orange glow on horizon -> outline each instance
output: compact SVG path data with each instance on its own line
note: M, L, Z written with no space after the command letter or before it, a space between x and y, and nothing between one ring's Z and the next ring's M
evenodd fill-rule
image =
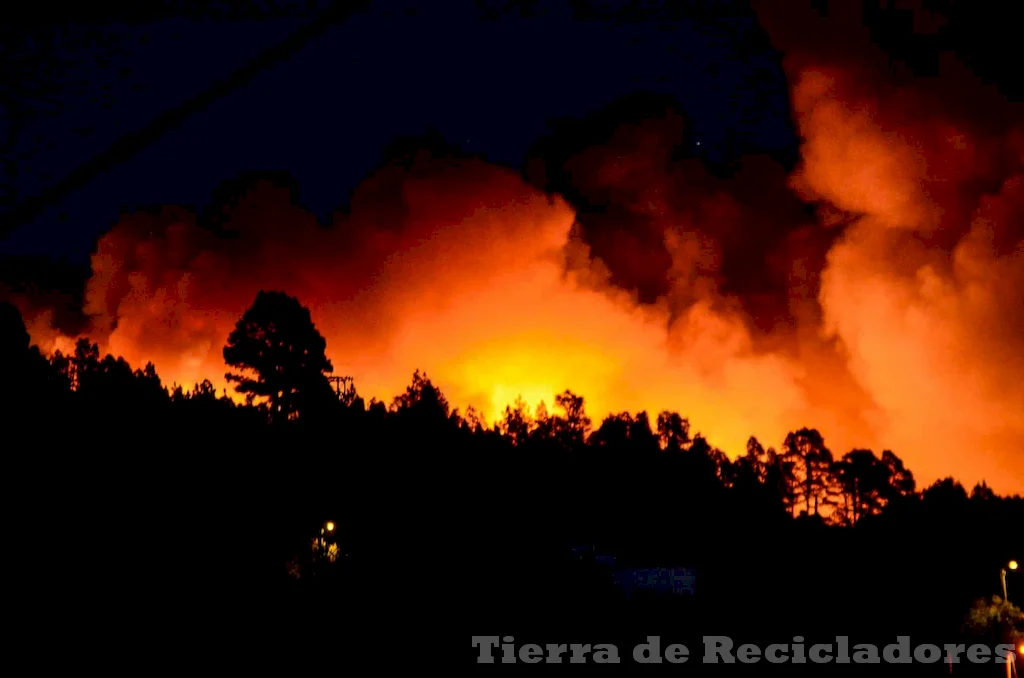
M559 201L551 204L503 171L489 170L496 195L485 210L465 206L462 219L447 218L447 229L430 225L429 237L401 257L388 256L380 260L376 287L347 292L344 276L309 265L305 280L235 282L211 273L208 287L199 283L193 270L169 270L163 283L146 288L133 272L134 292L118 301L118 328L100 341L102 350L123 356L135 367L152 360L165 384L191 385L208 378L219 392L226 387L221 351L230 330L260 288L280 286L310 307L315 322L326 338L336 374L351 375L361 396L388 402L407 387L414 369L423 369L463 413L470 405L492 425L520 395L533 412L541 402L553 413L555 395L567 389L584 396L595 426L609 413L646 410L653 421L662 409L676 410L690 419L693 429L733 456L743 452L747 438L755 434L764 444L778 446L788 431L807 425L819 427L837 453L856 446L893 447L924 483L950 473L966 480L985 477L993 488L1013 490L1012 474L997 474L976 460L947 458L935 465L896 430L886 428L833 409L843 394L830 401L810 397L804 385L810 370L830 370L828 361L800 360L783 353L757 353L740 319L700 302L670 322L665 306L640 307L626 294L601 283L601 269L566 271L566 253L557 246L568 241L574 213ZM448 207L426 198L415 210L443 221ZM69 350L73 338L52 335L43 348ZM490 228L505 229L505 240L487 240L478 234ZM128 234L116 229L106 237L112 249ZM40 320L29 325L36 340L45 334ZM93 302L104 291L94 277ZM322 288L333 301L318 302ZM861 292L859 301L871 303L871 295ZM467 255L490 265L473 264Z
M945 116L933 83L890 82L890 74L869 72L839 58L797 53L786 56L793 115L802 142L799 166L770 187L756 161L749 162L756 187L816 205L816 214L770 220L766 210L750 208L739 182L714 182L695 159L677 163L670 155L679 125L624 125L623 134L574 158L574 179L615 204L624 222L595 237L566 200L529 186L519 173L474 159L386 166L365 181L352 196L351 207L325 229L283 189L266 183L254 187L229 215L236 238L220 239L183 209L123 217L98 243L85 303L93 341L139 368L151 360L166 386L211 381L219 392L226 386L222 350L230 330L261 289L287 292L309 308L338 375L352 376L359 395L391 403L420 368L463 413L471 406L493 424L520 395L532 410L568 389L582 396L595 426L609 413L676 410L713 444L736 457L751 435L778 449L789 430L817 427L837 457L854 448L895 451L922 486L951 475L968 487L983 481L1000 494L1024 492L1024 307L1020 302L1024 281L1024 127ZM664 277L645 304L610 274L613 264L595 255L601 240L638 279ZM74 339L55 332L51 310L25 316L31 337L44 351L72 350ZM778 330L759 329L744 301L781 296ZM751 290L733 269L771 268L776 281ZM805 232L824 242L817 260L798 247ZM777 229L783 245L762 246Z
M642 307L602 281L601 268L565 270L573 213L563 202L551 203L505 171L477 167L476 173L489 172L487 208L473 207L480 196L469 194L456 206L436 200L426 188L414 185L405 193L425 235L399 256L379 257L372 288L356 288L329 259L302 264L303 276L275 280L274 272L237 281L215 267L160 270L150 247L142 266L157 266L145 280L140 272L115 269L133 232L117 228L106 236L98 257L108 251L103 275L93 277L89 301L100 310L110 288L105 275L126 277L131 292L116 301L117 329L98 338L104 351L123 356L135 367L152 360L165 384L191 385L208 378L219 392L226 387L221 350L231 329L260 288L282 288L307 305L326 340L336 374L351 375L361 396L386 401L405 390L415 369L425 370L456 408L472 407L492 424L520 395L533 411L542 402L553 412L554 396L567 388L583 396L595 426L609 413L646 410L653 420L661 409L675 410L689 418L694 429L733 456L743 452L747 438L755 434L764 444L778 446L787 432L806 425L819 427L837 453L859 446L895 449L923 483L951 473L967 482L984 479L995 489L1020 490L1019 475L991 458L931 458L918 440L929 431L912 431L867 409L857 415L839 393L810 396L805 384L811 371L835 369L814 356L813 343L786 353L757 353L741 319L701 302L671 320L664 305ZM888 342L878 361L856 337L872 324L843 329L863 305L874 318L900 299L889 290L857 287L838 328L853 350L850 360L881 404L895 397L883 411L914 420L917 406L938 407L942 382L921 392L909 381L900 387L901 367L911 366L919 376L933 358L906 343L906 354L896 352L914 333L868 335L873 342ZM29 329L44 348L68 351L73 339L46 333L45 320L35 319ZM824 291L827 311L838 296L843 250L839 249ZM176 222L166 237L184 238L193 226ZM219 255L201 250L195 257L215 263ZM483 237L491 229L504 233L502 238ZM953 429L939 426L941 433L957 437Z

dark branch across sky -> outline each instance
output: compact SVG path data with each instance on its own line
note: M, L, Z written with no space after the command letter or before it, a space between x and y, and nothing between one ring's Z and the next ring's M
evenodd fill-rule
M332 211L378 162L392 138L436 130L467 152L516 167L552 119L581 116L635 90L661 92L680 100L707 152L723 157L750 150L773 151L793 146L783 76L749 9L725 3L712 12L630 11L628 6L589 10L578 3L444 3L376 2L364 13L342 22L350 6L310 21L310 12L264 18L197 19L171 13L119 22L102 20L35 30L36 38L7 41L20 77L6 91L9 154L4 182L4 224L13 231L3 250L85 257L97 234L108 228L123 210L154 203L203 204L219 183L251 170L286 170L298 178L304 202L321 215Z

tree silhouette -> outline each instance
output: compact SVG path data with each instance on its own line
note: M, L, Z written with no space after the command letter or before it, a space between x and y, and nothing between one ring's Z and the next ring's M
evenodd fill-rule
M685 473L710 486L714 483L721 482L726 485L730 476L730 463L726 455L720 449L713 447L703 435L697 434L682 455L685 462Z
M244 373L226 373L226 379L236 384L237 391L251 398L266 398L271 419L276 422L296 419L303 413L333 400L335 396L325 375L333 371L333 366L325 354L326 342L312 321L309 311L295 298L280 292L260 291L251 307L245 312L229 336L223 354L226 363Z
M871 450L859 449L848 453L835 463L833 469L841 489L843 498L842 517L850 524L855 524L865 516L879 513L888 499L887 489L890 485L891 471Z
M887 506L912 498L916 495L916 482L912 472L906 468L903 461L896 454L889 450L884 450L881 457L882 464L886 467L888 474L888 484L884 491Z
M987 502L995 500L997 496L993 490L989 487L985 481L982 482L975 485L970 494L970 499L975 502Z
M662 449L671 452L678 452L686 447L690 443L689 426L689 421L675 412L663 411L657 416L657 431Z
M12 304L0 301L0 383L4 384L0 396L0 407L12 416L24 417L27 409L40 407L39 399L57 399L66 388L61 376L51 369L47 360L39 351L38 347L30 345L31 339L19 310Z
M425 372L416 369L413 375L412 381L403 394L396 396L392 402L391 409L396 412L411 411L440 419L447 419L450 414L450 406L447 400L441 392L431 381Z
M752 437L734 462L677 412L661 412L654 428L646 412L611 414L591 433L583 397L567 390L555 399L555 416L540 405L532 418L522 398L505 410L505 417L490 429L470 407L461 416L421 370L387 408L378 400L340 405L325 377L325 344L297 300L265 292L236 329L228 349L253 385L248 393L279 401L276 409L237 404L206 382L165 390L153 365L136 368L83 337L70 355L55 353L49 361L26 343L24 324L12 306L1 310L4 376L0 431L10 440L40 440L40 451L5 456L5 470L18 484L36 482L34 507L18 511L19 532L10 537L21 550L38 549L57 524L72 542L65 550L102 560L112 587L147 580L178 582L191 571L189 586L248 584L261 591L281 586L305 618L304 600L330 618L379 609L381 590L365 584L382 573L397 581L412 552L430 561L467 563L456 575L426 562L431 589L466 590L496 617L528 604L545 613L632 619L655 619L664 610L666 623L707 623L744 632L771 624L800 633L812 608L817 630L849 632L858 608L893 616L921 635L956 632L972 599L986 598L962 632L993 643L1006 637L1009 606L994 598L1000 566L1015 557L1024 499L999 495L980 481L969 495L960 483L946 478L918 493L913 474L894 453L855 449L832 463L820 432L807 428L788 434L781 455ZM706 597L673 608L657 597L625 606L605 565L567 557L573 545L615 555L616 568L692 565ZM328 519L339 521L335 552L312 569L310 542ZM329 427L277 425L295 413L308 422L308 393L323 395ZM43 579L50 588L89 565L84 559ZM160 529L160 555L146 541L154 526ZM877 631L878 615L866 615L864 632ZM183 493L196 510L178 511ZM822 590L829 591L830 605L819 605ZM801 505L810 519L793 519ZM46 436L67 430L57 444Z
M737 459L734 465L734 471L735 481L740 484L760 484L765 482L767 477L767 453L760 441L755 437L751 436L747 442L745 455Z
M511 443L516 446L524 444L528 439L533 421L528 404L523 400L522 396L518 396L514 404L506 406L504 416L498 427L504 435L508 437Z
M922 500L928 504L931 508L940 513L949 514L961 511L967 504L969 498L967 492L961 483L950 477L948 477L937 481L922 491Z
M598 450L603 449L616 451L629 457L639 463L646 462L649 455L659 449L659 440L652 430L647 412L642 411L634 415L627 412L610 415L604 419L598 429L591 434L588 444Z
M765 485L769 487L779 498L789 514L793 514L799 501L798 486L795 463L783 454L779 454L774 448L769 448L766 452Z
M534 420L535 424L531 434L535 440L541 440L545 441L554 439L556 430L557 418L550 415L546 403L542 400L538 405L534 414Z
M605 447L625 447L628 443L630 435L630 429L633 423L632 415L628 412L610 415L604 419L598 428L591 436L589 440L591 445L598 448Z
M795 432L788 434L783 445L785 459L793 463L798 479L796 490L799 500L803 502L805 511L808 516L819 515L819 509L831 503L832 481L831 469L833 460L831 453L825 445L823 437L816 429L803 428Z
M19 357L30 349L31 340L20 312L14 305L8 302L0 302L0 359L7 361L12 358Z
M555 396L556 406L562 410L564 415L556 418L555 433L564 444L570 446L577 446L583 443L593 421L586 415L584 398L573 393L569 389L564 392Z
M993 596L989 599L980 599L976 601L967 614L963 625L970 635L978 640L985 641L992 645L1007 643L1015 645L1024 638L1024 614L1019 607L1003 599L999 596Z

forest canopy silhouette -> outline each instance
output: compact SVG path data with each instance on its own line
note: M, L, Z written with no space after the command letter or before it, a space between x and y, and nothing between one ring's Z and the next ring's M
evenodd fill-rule
M297 182L279 172L250 174L227 181L204 210L169 205L126 215L98 240L86 277L69 266L5 262L2 295L20 308L33 341L45 354L70 353L81 336L138 366L152 362L165 381L227 387L223 344L259 290L277 290L302 300L327 343L328 357L368 395L385 400L404 387L413 370L427 368L452 403L495 422L520 395L532 409L564 388L585 394L592 412L685 410L731 455L741 454L751 432L779 441L799 422L817 422L837 448L897 449L928 483L950 474L970 484L983 481L1005 493L1024 486L1021 371L1019 281L1021 155L1015 105L994 98L999 124L983 125L954 107L949 121L934 122L943 91L889 78L884 68L867 78L845 62L813 61L795 47L788 61L795 124L804 138L799 162L753 155L716 167L695 149L685 113L669 97L635 96L551 130L517 172L460 153L435 135L401 140L326 224L302 206ZM950 81L988 98L992 88L955 72Z
M610 165L595 176L618 185L577 200L582 208L537 190L512 173L474 159L407 152L365 182L329 228L296 204L296 187L275 177L254 177L232 187L202 219L186 208L166 208L127 216L99 241L84 293L65 283L63 292L13 280L7 296L21 309L34 342L46 353L71 353L80 336L136 365L152 362L166 381L226 388L223 344L260 289L276 289L304 301L328 346L328 357L368 395L385 401L404 386L414 369L428 368L453 403L494 423L519 396L533 409L565 388L586 394L592 413L683 408L731 455L741 454L751 433L781 441L794 422L819 422L839 448L896 448L929 483L951 473L969 483L984 481L1005 492L1022 486L1013 403L1017 397L1013 318L999 315L1010 307L1013 256L999 255L990 268L968 251L971 275L1007 270L985 302L972 293L982 279L944 280L943 266L922 262L915 293L908 278L888 278L877 255L862 260L857 248L878 245L869 232L816 226L785 186L784 173L765 184L756 177L781 171L768 160L750 159L730 178L705 175L698 159L646 159L665 143L659 124L647 117L607 148L590 145L580 167L601 168L602 158L637 157L630 175ZM614 215L655 198L635 193L666 182L650 174L665 163L673 175L657 195L678 195L680 203L622 221ZM829 306L816 263L828 260L829 289L842 296L842 316ZM657 242L672 262L668 279L648 255ZM686 227L667 226L670 212L685 215ZM782 230L761 223L760 215L773 215ZM587 186L591 175L573 174L577 186ZM853 268L844 273L834 267L846 257ZM986 332L967 332L966 319ZM975 350L982 336L993 346ZM728 232L700 232L708 225Z
M522 624L527 610L549 609L551 622L612 623L622 599L600 568L572 558L570 547L585 543L615 553L620 565L683 564L698 569L706 603L669 613L657 605L646 613L647 624L699 619L742 631L767 622L798 630L803 611L783 612L780 601L811 594L828 578L845 581L826 608L814 607L817 627L852 632L843 605L887 606L896 594L906 601L884 625L873 619L865 633L911 623L922 632L1002 639L1019 633L1010 604L992 595L991 576L1019 540L1024 498L999 495L983 483L968 491L952 477L919 488L911 469L891 450L831 450L821 431L802 427L773 446L750 437L744 453L731 459L679 412L624 412L593 420L583 395L566 390L535 410L520 399L489 425L473 410L459 411L420 370L390 403L362 399L355 388L332 388L323 338L296 297L262 290L237 323L223 351L242 377L231 381L248 399L240 403L208 382L166 388L151 364L136 369L83 337L69 354L58 351L48 358L31 345L21 316L11 304L1 304L5 435L39 436L57 421L84 448L17 453L7 464L38 508L22 514L20 538L30 543L41 526L73 517L75 527L61 533L81 551L140 565L127 573L73 557L75 577L60 580L64 558L30 576L81 602L99 594L94 588L73 589L84 578L122 589L174 574L160 595L175 604L215 587L217 600L231 600L235 614L253 603L251 591L310 594L307 618L342 607L376 612L390 590L364 586L366 579L400 577L410 553L443 556L417 565L418 573L482 618ZM917 570L921 560L942 562L941 571L915 574L919 586L906 590L898 573ZM753 558L760 575L749 581L740 574ZM731 603L748 609L741 623L726 611ZM329 518L331 542L315 536ZM445 563L467 565L454 580ZM406 588L392 593L411 605ZM950 567L962 576L949 584ZM782 587L760 585L766 576ZM948 549L950 534L962 548Z
M944 47L951 34L940 31L902 52L892 46L893 25L928 23L920 7L891 9L889 29L866 28L868 2L752 2L764 34L748 38L770 42L779 59L750 80L785 79L795 147L763 154L745 142L734 158L711 159L683 105L672 97L641 93L552 125L519 166L505 167L461 151L437 134L399 138L376 167L326 219L303 206L299 182L280 170L227 177L206 205L161 205L124 214L99 237L87 265L9 258L0 269L0 412L14 585L24 588L21 630L58 620L83 638L98 630L122 648L157 641L161 658L183 650L205 625L220 642L246 625L273 634L253 658L298 637L329 662L338 644L373 657L371 641L477 623L472 633L514 633L519 640L634 643L654 633L719 633L790 642L793 636L850 635L883 645L906 633L937 642L1017 642L1024 636L1019 600L1024 477L1024 114L1005 88ZM625 595L616 575L650 568L685 568L697 581L694 595ZM122 638L97 619L114 610L128 628Z

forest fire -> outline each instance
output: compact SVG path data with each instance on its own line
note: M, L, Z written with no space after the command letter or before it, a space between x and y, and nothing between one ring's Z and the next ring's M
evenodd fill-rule
M84 309L92 320L86 334L136 367L152 360L165 384L190 385L206 378L224 388L222 348L233 325L261 289L286 291L310 308L338 374L351 375L361 395L386 401L403 390L415 369L425 370L456 407L475 407L492 423L519 395L534 406L567 388L583 396L595 420L611 412L677 410L726 453L739 454L751 434L775 446L795 427L816 426L834 450L893 448L925 483L950 473L967 484L985 479L998 492L1024 488L1024 346L1024 240L1024 132L1008 105L990 90L955 73L947 90L898 81L863 61L854 66L826 56L800 58L802 45L785 45L795 123L803 139L800 164L791 175L764 158L751 158L731 180L714 177L696 160L672 156L685 124L670 110L658 119L624 120L607 136L554 162L571 186L527 181L517 173L476 160L422 156L386 166L360 186L347 210L326 227L296 203L290 189L268 180L239 188L216 224L178 207L123 218L96 246ZM20 298L32 338L45 350L66 350L75 339L52 327L52 316ZM993 104L979 121L948 101L965 93Z
M790 419L807 411L793 369L777 356L755 356L741 322L697 305L667 333L668 315L663 306L637 307L626 294L595 287L594 271L566 271L564 251L574 214L560 199L552 202L508 171L471 164L464 171L478 183L477 192L465 195L444 190L453 177L409 179L401 185L405 205L411 216L400 235L374 227L376 214L354 214L352 223L321 231L297 210L279 217L310 228L291 235L307 243L312 256L263 244L242 254L249 241L214 239L181 214L127 219L100 241L85 308L94 314L95 330L88 333L106 350L137 365L152 361L165 382L186 385L208 378L221 389L226 368L220 355L229 331L261 288L286 290L309 306L338 372L353 375L361 395L387 400L404 389L414 369L426 369L456 406L472 406L492 422L520 395L533 407L568 387L585 396L592 413L682 407L719 444L741 449L752 430L782 436ZM72 339L30 322L30 331L44 349L67 349ZM271 214L284 195L265 185L252 199L258 215ZM695 349L676 351L670 347L684 330L696 333ZM343 234L366 228L355 245L341 241ZM771 399L756 395L764 383L777 385ZM376 279L373 287L361 287L364 279Z

